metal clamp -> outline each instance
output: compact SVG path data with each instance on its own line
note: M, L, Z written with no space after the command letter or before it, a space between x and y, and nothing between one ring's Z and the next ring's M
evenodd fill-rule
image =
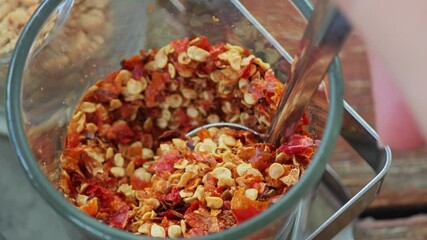
M340 201L344 201L339 205L343 205L337 211L308 236L304 236L305 239L331 239L356 218L359 216L362 211L366 209L371 202L378 196L383 180L391 165L391 151L389 147L381 145L378 139L378 134L344 101L344 112L343 125L341 131L341 135L349 144L370 166L377 175L362 188L359 192L349 199L340 187L328 186L330 192ZM329 178L334 177L333 174L324 174L322 181L327 183ZM294 235L294 238L301 239L302 235ZM298 227L303 229L303 226Z

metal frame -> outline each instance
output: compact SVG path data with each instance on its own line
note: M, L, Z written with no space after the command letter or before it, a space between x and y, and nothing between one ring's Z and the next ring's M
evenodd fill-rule
M354 220L377 197L380 191L382 183L391 165L392 158L391 149L387 146L383 146L379 141L377 133L367 124L365 120L358 115L345 101L344 104L344 112L343 125L341 129L341 135L347 142L370 166L377 175L370 181L357 193L351 198L346 201L342 207L338 210L317 229L305 239L330 239L333 237ZM335 198L342 201L345 196L341 188L331 185L331 191ZM321 181L330 182L329 178L334 177L325 173Z

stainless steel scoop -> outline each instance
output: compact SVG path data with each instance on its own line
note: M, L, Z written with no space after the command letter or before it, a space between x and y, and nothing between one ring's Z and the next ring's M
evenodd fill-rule
M351 29L349 22L344 17L329 0L318 0L315 8L303 35L300 48L295 57L292 65L290 77L287 84L286 90L279 103L278 108L270 127L266 134L261 134L253 130L239 124L231 123L218 123L205 125L193 130L185 135L188 137L198 133L201 128L218 127L229 127L238 128L250 131L261 137L264 141L277 145L286 141L292 135L299 120L303 114L306 107L315 93L328 70L334 58L342 47L343 43Z

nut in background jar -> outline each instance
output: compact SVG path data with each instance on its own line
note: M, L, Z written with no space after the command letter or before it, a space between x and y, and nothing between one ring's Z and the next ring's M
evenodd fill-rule
M24 26L40 3L42 0L0 0L0 94L0 134L6 134L5 112L5 88L6 76L11 53L14 49L15 45Z
M103 45L106 36L110 36L109 11L110 0L101 0L97 1L85 0L76 0L72 1L64 1L63 7L52 15L42 28L35 41L31 55L39 60L32 68L39 71L32 73L33 77L30 94L26 98L37 99L38 95L45 93L39 89L43 89L43 80L46 76L40 77L46 69L59 69L55 73L58 79L63 79L63 75L70 74L64 71L64 66L74 65L78 68L77 63L86 64L80 60L85 58L85 56L98 54ZM9 62L16 43L23 28L37 7L44 0L0 0L0 90L4 94L0 94L0 134L6 134L5 115L5 85ZM73 44L66 43L60 39L71 39ZM63 80L64 85L62 89L67 89L67 81ZM49 37L56 34L60 35L54 39ZM71 3L73 7L69 13Z

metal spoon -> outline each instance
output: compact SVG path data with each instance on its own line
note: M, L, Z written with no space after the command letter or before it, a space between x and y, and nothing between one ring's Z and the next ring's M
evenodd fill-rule
M329 0L318 0L303 36L300 48L295 57L292 65L290 77L288 81L286 90L281 99L275 116L266 135L263 135L249 128L239 124L229 123L218 123L205 125L195 129L186 134L186 137L190 137L196 134L201 128L218 127L230 127L248 130L263 138L263 140L276 146L286 141L294 132L297 124L303 114L306 107L315 93L328 70L330 65L342 46L346 37L351 30L351 26L345 18Z

